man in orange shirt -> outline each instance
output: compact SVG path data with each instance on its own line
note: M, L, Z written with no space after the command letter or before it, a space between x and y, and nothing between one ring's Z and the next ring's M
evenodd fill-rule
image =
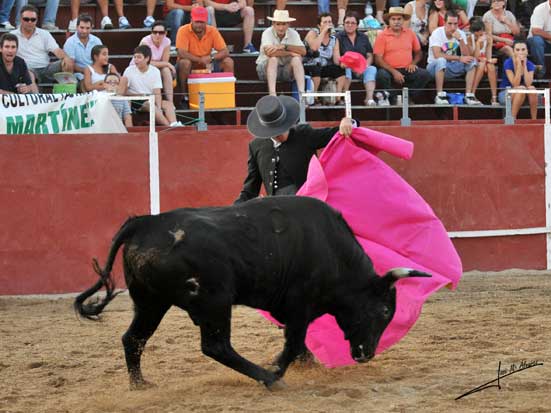
M432 77L428 71L417 66L422 57L422 53L419 41L415 33L410 29L403 28L403 22L411 17L402 7L391 7L385 17L387 28L380 32L374 43L374 60L378 69L376 77L377 89L385 89L397 88L408 87L412 96L418 95L427 84L431 81ZM396 95L401 93L389 90L391 99L394 103Z
M186 108L188 99L187 91L188 91L187 79L192 69L209 69L214 72L234 72L234 62L229 56L229 52L225 42L220 33L217 29L211 26L207 26L208 16L208 12L206 8L202 7L194 7L191 11L191 23L180 27L177 34L176 41L176 47L178 51L179 60L177 66L179 84L184 97L181 107ZM216 49L216 53L211 53L212 49Z

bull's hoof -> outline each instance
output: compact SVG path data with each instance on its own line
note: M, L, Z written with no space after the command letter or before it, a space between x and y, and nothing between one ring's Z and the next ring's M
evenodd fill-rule
M279 375L281 372L281 368L277 365L274 364L272 365L267 366L266 370L277 375Z
M130 390L132 391L136 391L145 390L157 387L156 384L153 383L146 380L142 380L140 381L131 382L130 385Z
M287 384L285 383L283 379L278 379L280 380L277 380L271 384L266 386L268 390L273 391L280 391L284 390L288 388Z

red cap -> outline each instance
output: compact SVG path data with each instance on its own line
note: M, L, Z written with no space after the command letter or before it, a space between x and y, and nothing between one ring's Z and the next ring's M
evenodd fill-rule
M344 55L340 57L339 61L347 67L356 73L363 73L367 66L367 62L364 56L357 52L348 51Z
M192 21L203 22L208 22L208 12L206 8L204 7L193 7L191 11L191 19Z

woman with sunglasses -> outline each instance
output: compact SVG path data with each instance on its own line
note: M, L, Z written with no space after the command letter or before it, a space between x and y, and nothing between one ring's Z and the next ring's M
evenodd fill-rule
M86 92L95 90L102 91L106 90L107 86L105 83L105 75L109 73L114 73L119 74L115 66L109 63L109 52L107 46L103 45L97 45L93 47L91 52L92 64L85 67L84 72L84 78L81 84L81 89ZM119 86L119 94L124 94L126 90L127 82L126 78L122 77Z
M157 67L161 73L164 95L166 101L173 102L173 80L176 76L176 68L169 62L170 56L170 39L166 36L167 32L165 22L158 20L153 23L150 35L143 37L140 42L140 45L145 45L149 46L152 52L151 65ZM130 64L135 64L133 59Z

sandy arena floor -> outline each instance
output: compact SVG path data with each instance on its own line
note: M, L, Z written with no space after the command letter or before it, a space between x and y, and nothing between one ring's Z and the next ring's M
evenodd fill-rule
M444 290L434 294L426 304L418 323L402 341L367 364L330 370L318 365L292 365L285 377L287 389L271 393L255 382L202 355L199 342L199 332L184 312L172 309L146 347L142 364L145 377L159 386L145 391L130 392L120 338L133 316L128 295L120 296L106 308L102 322L79 321L72 310L72 298L26 298L0 297L0 412L95 412L308 412L551 412L551 272L512 271L497 274L471 273L465 275L456 292ZM265 363L278 353L283 343L282 332L251 309L240 307L234 310L233 344L236 349L254 362ZM499 361L503 375L514 364L517 372L500 379L501 389L493 387L455 401L456 397L496 378ZM517 371L534 362L544 364Z

